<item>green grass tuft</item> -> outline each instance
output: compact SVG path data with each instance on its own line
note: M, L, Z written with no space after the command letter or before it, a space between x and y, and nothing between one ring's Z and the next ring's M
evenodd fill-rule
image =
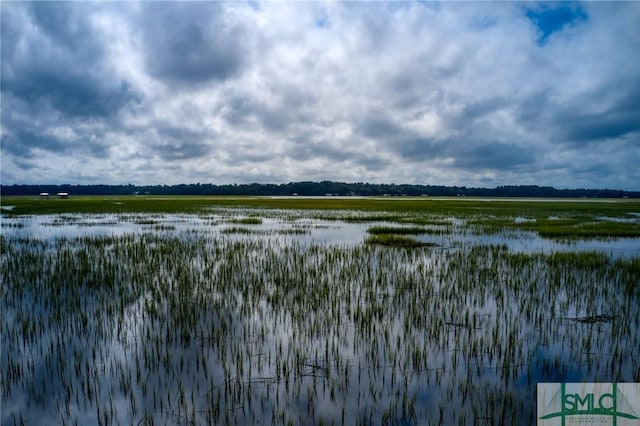
M242 227L229 227L231 228L226 228L219 231L223 234L246 234L244 235L252 234L254 231L248 228Z
M244 218L234 219L230 221L232 223L246 225L259 225L263 223L262 219L258 217L248 217Z
M374 244L386 246L391 247L403 247L407 248L424 247L432 247L437 245L433 243L422 242L409 237L391 234L377 234L368 238L365 242L368 244Z
M420 227L401 227L379 226L370 227L367 231L368 233L376 235L383 234L389 234L412 235L418 235L426 233L427 229Z

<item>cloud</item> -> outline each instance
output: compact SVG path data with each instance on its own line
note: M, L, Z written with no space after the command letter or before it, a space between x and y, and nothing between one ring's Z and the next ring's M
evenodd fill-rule
M362 122L358 126L358 131L365 137L376 139L384 139L398 135L402 130L389 118L382 113L378 114L373 114L363 118Z
M603 102L603 95L590 97L589 101L594 105L598 105L596 109L576 108L561 114L557 121L557 126L563 130L563 134L566 140L575 143L605 141L635 133L636 139L640 134L640 77L634 81L630 82L630 86L625 85L622 93L616 93L616 97L608 102ZM614 93L615 88L607 88L607 92Z
M45 104L65 116L78 116L87 117L113 115L131 103L140 101L140 94L127 82L113 77L104 62L104 41L96 35L86 17L91 11L85 4L36 2L26 4L21 9L16 3L3 6L2 21L3 30L2 51L2 86L4 94L10 94L25 102ZM9 37L4 37L5 30Z
M208 154L212 149L205 143L180 141L176 143L159 145L156 148L156 152L158 152L163 160L183 160L187 159L198 158Z
M454 167L470 170L482 169L497 170L510 170L518 168L524 165L530 165L534 163L535 157L535 153L532 149L519 146L511 143L499 142L491 143L476 143L465 145L469 148L457 149L449 154L454 157Z
M200 158L207 155L211 152L212 148L208 140L214 139L215 135L206 133L200 130L194 130L182 127L172 126L158 123L151 132L141 135L145 140L148 145L150 154L159 156L163 161L186 160Z
M212 81L222 81L233 77L242 71L246 61L245 31L241 23L233 22L230 16L226 15L221 5L216 2L176 3L163 2L146 4L140 13L142 25L141 29L146 69L151 76L170 84L194 84Z
M108 154L108 144L104 137L106 132L104 122L93 123L85 121L85 117L79 118L75 116L66 117L41 99L31 102L6 93L2 98L3 108L0 116L3 124L1 139L3 155L7 154L18 158L33 159L39 156L44 159L49 153L55 153L69 155L89 155L96 158L106 158Z
M638 61L640 3L582 3L264 2L164 2L90 3L2 2L2 134L2 183L61 182L74 178L95 182L161 183L283 181L308 179L461 185L542 184L546 185L637 188L640 177L637 165L640 137L640 67ZM70 158L52 165L45 158Z

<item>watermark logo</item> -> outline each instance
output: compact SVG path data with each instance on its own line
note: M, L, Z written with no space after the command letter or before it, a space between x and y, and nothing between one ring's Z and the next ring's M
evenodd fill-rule
M640 383L538 383L537 388L537 411L538 425L550 426L555 425L567 426L590 425L610 425L617 426L640 425Z

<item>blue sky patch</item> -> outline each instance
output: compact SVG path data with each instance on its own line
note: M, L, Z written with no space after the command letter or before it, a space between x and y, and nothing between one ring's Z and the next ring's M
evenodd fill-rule
M580 4L579 3L549 3L539 4L535 9L527 9L525 13L528 19L536 26L539 36L537 41L539 45L544 45L552 34L564 30L567 26L572 26L587 20L588 16Z

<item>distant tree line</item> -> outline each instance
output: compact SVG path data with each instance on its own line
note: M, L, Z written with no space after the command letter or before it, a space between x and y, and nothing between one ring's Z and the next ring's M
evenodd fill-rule
M498 197L555 197L640 198L640 191L631 191L611 189L556 189L552 187L532 185L508 186L500 186L493 188L480 188L461 186L452 186L392 184L350 183L328 181L316 182L305 181L282 184L227 184L223 185L207 184L149 185L45 185L0 185L1 195L35 195L45 192L52 194L65 191L71 195L239 195L272 196L323 196L327 195L340 196L473 196Z

